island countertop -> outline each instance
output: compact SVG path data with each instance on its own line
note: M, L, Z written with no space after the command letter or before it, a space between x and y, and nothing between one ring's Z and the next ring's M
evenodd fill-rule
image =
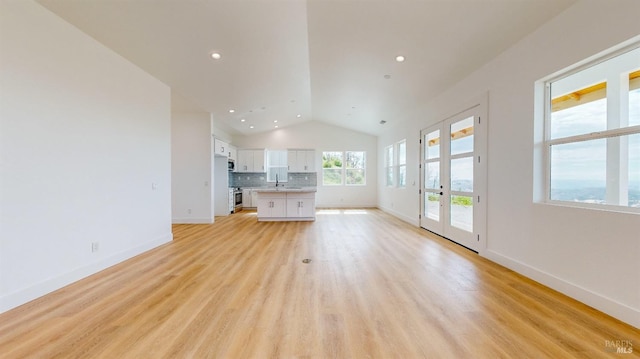
M292 186L290 187L284 186L280 187L268 187L254 188L253 190L259 193L279 193L300 192L317 192L317 187L298 187Z

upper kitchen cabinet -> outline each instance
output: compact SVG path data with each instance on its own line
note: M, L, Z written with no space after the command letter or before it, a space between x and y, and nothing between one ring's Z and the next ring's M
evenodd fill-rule
M235 146L229 145L229 151L228 149L229 155L229 160L236 161L237 161L237 150Z
M294 173L301 173L316 172L315 163L315 150L309 149L300 149L298 150L288 150L287 159L288 157L288 171Z
M214 155L217 156L229 157L230 145L227 143L223 141L216 138L214 142Z
M265 150L263 149L258 150L242 149L238 149L237 151L236 172L266 172L265 163Z

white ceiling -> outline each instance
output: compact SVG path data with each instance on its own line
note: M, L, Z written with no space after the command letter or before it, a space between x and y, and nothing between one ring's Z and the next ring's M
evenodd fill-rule
M173 104L177 110L211 112L218 126L232 134L252 134L313 119L375 135L402 119L406 110L426 101L472 72L572 4L575 0L220 0L37 0L44 6L170 86L174 95ZM209 55L218 51L223 57L214 61ZM394 60L400 53L407 58L402 64ZM378 124L382 120L388 121L387 125Z

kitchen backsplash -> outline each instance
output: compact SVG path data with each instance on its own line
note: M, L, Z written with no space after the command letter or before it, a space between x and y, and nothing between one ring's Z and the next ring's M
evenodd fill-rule
M230 187L256 187L273 186L274 183L267 184L266 179L266 173L238 173L232 172L230 178ZM288 182L284 183L285 186L296 187L313 187L317 186L317 173L288 173Z

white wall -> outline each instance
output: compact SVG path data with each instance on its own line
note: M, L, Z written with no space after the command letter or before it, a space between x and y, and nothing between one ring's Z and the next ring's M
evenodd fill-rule
M573 64L639 34L640 26L637 16L640 11L640 2L632 0L611 0L607 1L581 1L496 58L484 67L425 105L406 115L411 119L405 127L393 129L379 139L379 148L404 137L415 139L421 129L437 122L462 109L462 103L489 91L488 178L488 238L486 248L481 248L480 254L530 277L635 326L640 325L640 217L636 215L535 204L533 198L534 81ZM394 210L402 216L417 219L418 201L397 200L398 194L385 188L380 182L380 206L387 209L395 199ZM408 146L410 169L408 183L418 179L418 143L411 140Z
M318 173L318 191L316 195L316 207L377 207L377 137L315 121L310 121L297 125L283 128L251 136L235 136L233 144L239 148L260 148L277 149L300 148L316 150L316 165ZM366 151L367 186L322 186L321 157L323 151Z
M172 239L170 204L170 93L169 88L34 2L24 1L0 1L0 310L5 311ZM99 251L92 253L91 242L99 242Z
M172 176L172 223L212 223L214 218L213 207L212 149L211 122L209 113L202 112L198 113L179 113L173 112L171 128Z

